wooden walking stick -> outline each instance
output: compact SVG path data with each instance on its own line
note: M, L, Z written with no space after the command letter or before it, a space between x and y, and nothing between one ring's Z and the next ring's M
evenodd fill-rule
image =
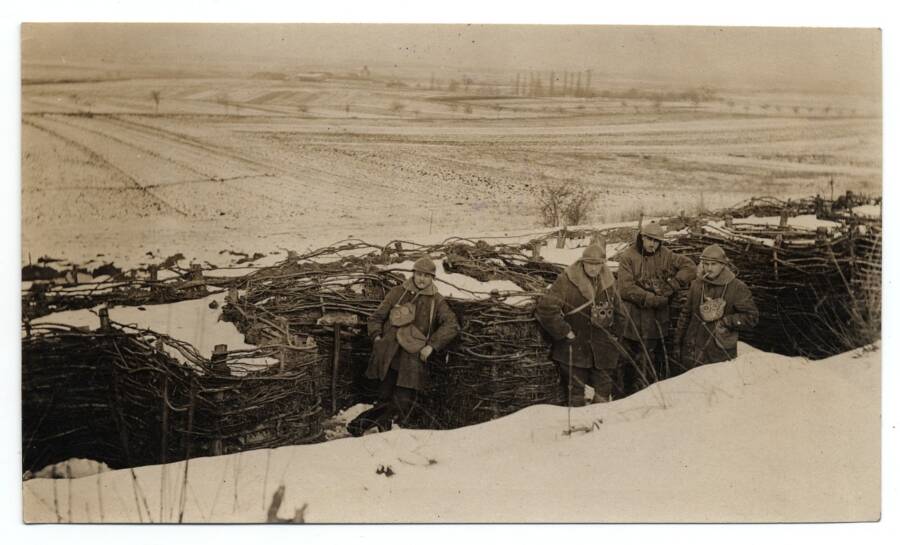
M566 395L568 428L569 436L571 437L572 428L571 421L572 397L572 381L573 363L572 346L570 342L568 349L568 385Z

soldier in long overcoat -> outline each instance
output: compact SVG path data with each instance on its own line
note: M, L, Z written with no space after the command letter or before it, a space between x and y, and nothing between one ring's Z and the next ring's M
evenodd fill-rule
M374 425L383 431L390 428L394 419L404 422L409 416L416 403L418 394L427 388L429 359L432 354L445 348L458 334L459 326L455 315L433 282L436 269L434 262L427 256L416 261L413 267L413 276L390 290L379 306L367 321L368 334L373 343L373 352L366 371L366 377L380 381L377 404L372 408L364 412L347 426L351 434L359 436Z
M534 315L553 340L551 358L558 366L563 394L571 407L584 405L585 384L590 385L594 391L593 403L610 400L618 375L620 339L622 329L621 302L616 291L615 280L606 265L605 246L591 245L584 252L582 258L562 272L546 293L539 299Z
M730 360L737 356L736 347L740 331L748 331L757 325L759 314L749 288L730 270L725 252L720 246L714 244L704 249L700 259L700 275L692 282L676 328L674 344L680 355L682 368L690 369L700 365Z
M686 288L696 276L696 266L690 258L675 253L664 246L664 233L662 227L655 223L649 223L640 230L635 242L621 256L616 285L623 302L623 311L625 318L624 345L628 354L622 366L624 395L629 395L665 377L663 349L670 325L670 301L673 295Z

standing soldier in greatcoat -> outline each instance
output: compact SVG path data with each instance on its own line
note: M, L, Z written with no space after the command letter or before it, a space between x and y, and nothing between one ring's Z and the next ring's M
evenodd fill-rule
M427 388L429 357L436 351L440 351L454 339L460 330L456 317L434 284L436 266L429 257L422 257L413 265L413 276L390 290L380 305L367 322L368 333L373 342L373 353L366 372L366 378L380 380L378 401L374 407L362 413L347 426L352 435L360 436L373 426L382 431L390 429L393 421L406 422L416 404L418 395Z
M582 257L559 275L546 294L541 297L535 311L536 319L553 339L551 357L559 367L562 390L569 406L582 406L585 401L585 385L589 385L594 389L593 403L610 401L618 375L620 338L623 322L619 313L621 305L615 286L615 279L607 267L605 246L594 244L585 249Z
M759 314L749 289L728 267L729 262L724 251L720 246L713 244L703 250L700 260L700 276L692 282L676 328L674 343L684 369L690 369L701 365L734 359L737 355L738 332L750 330L757 325Z
M667 376L663 351L670 324L670 300L677 291L685 288L696 276L696 266L690 258L675 253L664 246L664 233L662 227L656 223L649 223L641 228L634 244L627 249L621 257L617 280L618 291L623 301L625 324L623 344L628 355L623 364L623 395L627 396Z

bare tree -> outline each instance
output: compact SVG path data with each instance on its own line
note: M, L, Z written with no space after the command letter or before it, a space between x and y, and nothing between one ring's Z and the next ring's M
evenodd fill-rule
M690 99L694 112L698 109L701 100L698 94L693 94Z
M538 203L543 225L549 227L557 227L563 225L576 225L584 222L595 204L597 197L596 192L570 181L560 181L544 187L538 196Z
M150 94L152 99L155 104L155 113L157 113L158 115L160 101L161 97L161 92L158 90L152 90Z

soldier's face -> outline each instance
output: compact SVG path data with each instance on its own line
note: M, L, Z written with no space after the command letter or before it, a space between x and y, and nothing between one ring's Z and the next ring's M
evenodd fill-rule
M583 262L585 273L588 277L592 278L596 278L600 273L604 264L598 263L591 263Z
M717 261L701 260L700 263L702 275L706 278L710 279L714 279L718 277L721 273L725 266L725 265Z
M655 253L661 243L657 240L646 236L642 236L642 241L643 247L647 253Z
M430 274L424 273L418 271L414 271L413 276L414 283L419 290L424 289L430 286L433 282L433 278Z

